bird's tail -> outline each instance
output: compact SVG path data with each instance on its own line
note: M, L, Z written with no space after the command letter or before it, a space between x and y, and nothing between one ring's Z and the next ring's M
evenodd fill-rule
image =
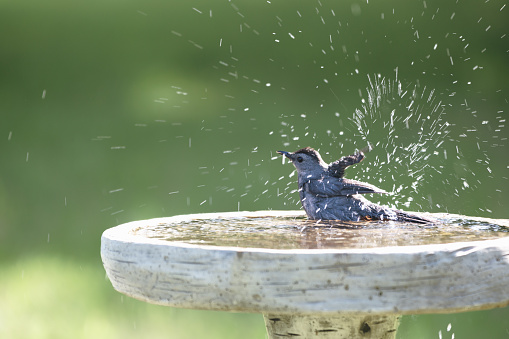
M432 224L437 222L437 220L430 218L424 217L416 214L405 212L400 210L396 210L397 218L398 221L410 222L414 223L425 224Z

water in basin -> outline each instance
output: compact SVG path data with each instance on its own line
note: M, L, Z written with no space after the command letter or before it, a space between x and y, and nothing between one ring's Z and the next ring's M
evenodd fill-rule
M342 222L336 221L318 222L308 220L304 217L231 217L208 219L194 219L183 222L148 224L133 231L136 235L169 241L200 245L226 246L250 248L285 249L346 249L433 244L486 240L509 236L509 220L478 218L446 214L430 214L439 221L432 225L422 225L410 223L384 221L380 222Z

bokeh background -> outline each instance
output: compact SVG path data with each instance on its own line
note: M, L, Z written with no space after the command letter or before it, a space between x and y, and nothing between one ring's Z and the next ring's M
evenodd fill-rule
M509 218L507 127L509 58L509 9L506 1L328 1L96 1L0 1L0 338L265 338L262 316L174 309L141 303L115 292L104 273L100 257L100 236L104 229L133 220L201 212L299 208L291 165L283 165L275 151L311 146L320 149L327 162L371 144L375 146L364 163L348 171L348 176L366 181L398 194L378 198L380 202L411 210L457 213L495 218ZM509 338L509 308L459 314L404 317L397 338Z

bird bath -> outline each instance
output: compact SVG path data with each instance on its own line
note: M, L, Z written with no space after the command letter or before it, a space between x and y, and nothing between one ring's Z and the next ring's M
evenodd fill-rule
M107 230L102 235L101 255L108 277L117 291L149 303L177 307L263 314L269 338L296 336L307 338L395 338L399 316L408 314L449 313L503 307L509 303L509 220L497 220L445 214L431 214L441 222L432 226L393 222L350 223L340 222L319 223L307 221L301 211L258 211L186 215L130 222Z

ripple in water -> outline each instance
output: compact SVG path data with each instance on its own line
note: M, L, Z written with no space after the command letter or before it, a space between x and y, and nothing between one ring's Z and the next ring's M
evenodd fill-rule
M222 246L248 248L283 249L350 249L433 244L437 244L495 239L509 235L509 220L497 220L482 218L474 218L449 214L429 214L439 222L432 225L419 225L410 223L385 221L377 222L342 222L336 221L318 222L308 220L304 217L245 217L206 219L194 219L189 221L151 225L134 230L135 235L175 242L200 245Z

